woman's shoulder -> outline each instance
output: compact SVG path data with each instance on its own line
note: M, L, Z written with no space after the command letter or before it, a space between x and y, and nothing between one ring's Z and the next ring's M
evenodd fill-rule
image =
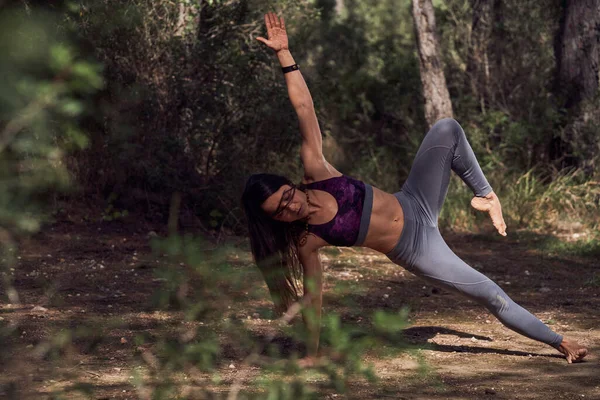
M318 168L312 168L308 171L305 167L304 175L302 179L302 184L307 185L313 183L318 182L337 177L343 176L343 174L325 160L323 162Z
M328 163L326 163L327 165L323 168L317 171L313 171L310 173L305 173L302 179L302 184L307 185L314 183L344 176L344 175Z

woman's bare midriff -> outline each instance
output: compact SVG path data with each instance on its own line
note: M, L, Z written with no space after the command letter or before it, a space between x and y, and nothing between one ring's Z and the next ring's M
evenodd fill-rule
M387 253L393 249L398 241L402 232L404 225L404 217L401 205L395 196L373 187L373 205L368 232L365 240L362 246L370 248L383 253Z

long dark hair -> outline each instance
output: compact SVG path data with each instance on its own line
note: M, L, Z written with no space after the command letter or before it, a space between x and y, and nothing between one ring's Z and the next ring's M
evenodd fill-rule
M299 291L297 281L301 279L302 273L302 267L298 258L298 241L302 227L301 222L287 223L275 220L260 207L264 201L284 185L294 185L290 180L282 176L271 174L262 173L250 176L246 184L242 199L244 210L247 217L251 248L254 259L266 282L278 313L283 313L298 299Z

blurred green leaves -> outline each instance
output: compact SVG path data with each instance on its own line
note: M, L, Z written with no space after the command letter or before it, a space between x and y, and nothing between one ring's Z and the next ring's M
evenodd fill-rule
M49 65L53 72L58 73L62 71L71 66L73 62L73 49L68 47L65 43L57 43L50 48L50 56Z
M88 141L80 121L86 112L87 103L91 95L103 87L102 69L97 62L82 58L76 37L63 23L63 16L58 12L53 13L34 7L27 12L21 8L5 9L0 17L0 50L3 55L0 64L0 227L14 234L36 232L45 216L42 212L45 198L52 193L67 189L71 181L63 159L69 150L86 148Z
M78 50L78 40L65 24L58 5L53 13L41 7L15 7L3 8L0 18L0 112L0 249L3 291L11 303L19 303L19 296L12 284L13 275L9 270L16 265L16 236L31 234L39 230L43 221L49 218L48 207L52 196L71 187L71 179L65 160L66 152L87 146L87 138L82 127L82 121L90 96L103 86L100 66L92 60L84 59Z
M186 324L159 338L156 343L140 355L143 363L154 365L149 376L139 382L140 386L151 388L155 399L171 398L166 393L176 393L180 388L179 375L192 376L197 369L206 373L196 377L196 382L203 396L208 398L227 391L230 398L286 400L318 398L324 388L340 393L347 393L349 384L355 379L365 379L373 384L378 382L373 368L367 360L367 354L375 353L384 357L394 356L408 348L402 337L402 330L406 327L407 309L396 313L377 311L372 316L373 325L360 326L342 322L341 316L335 313L327 313L322 322L322 355L314 366L300 369L297 362L305 353L302 343L306 343L308 331L297 326L282 325L282 321L269 321L269 329L264 330L265 336L260 335L252 319L239 317L238 312L252 306L249 297L236 298L235 293L249 289L248 272L258 273L253 265L241 264L233 255L237 250L230 247L216 247L202 238L189 236L171 235L165 238L152 239L152 247L156 256L165 256L155 275L160 284L155 290L156 305L164 311L181 312L186 316ZM223 368L234 369L247 378L222 381ZM281 349L280 342L292 339L291 349ZM245 372L256 370L256 386Z

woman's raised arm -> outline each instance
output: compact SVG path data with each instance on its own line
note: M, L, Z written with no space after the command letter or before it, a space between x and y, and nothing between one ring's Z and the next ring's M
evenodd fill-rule
M302 138L301 157L307 178L315 180L325 179L335 171L323 158L321 133L310 92L302 75L293 58L288 46L288 39L283 17L279 18L273 13L269 13L264 16L267 29L268 39L257 37L257 39L275 51L282 67L284 69L289 98L298 116Z

